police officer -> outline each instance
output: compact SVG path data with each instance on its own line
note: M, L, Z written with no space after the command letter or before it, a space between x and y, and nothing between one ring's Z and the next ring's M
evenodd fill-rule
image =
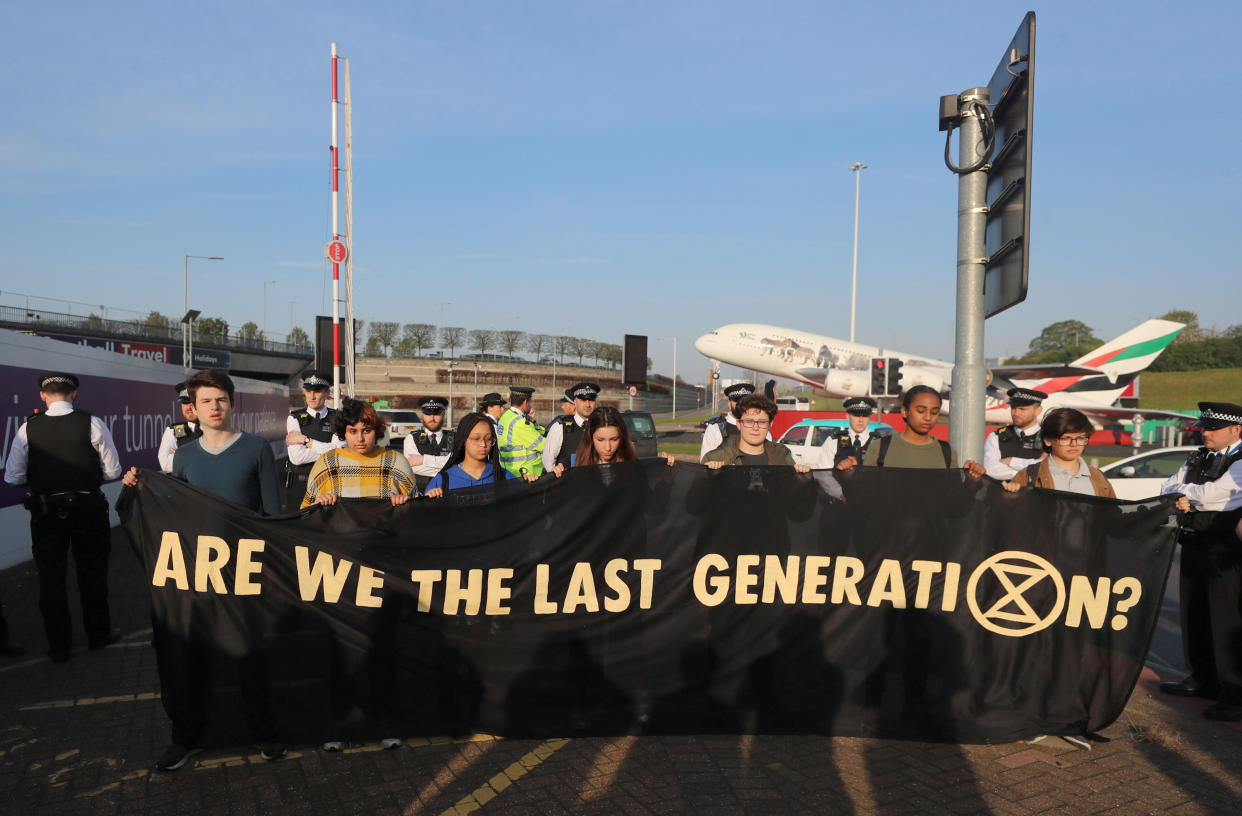
M493 426L493 431L498 439L499 433L499 418L503 413L507 402L498 392L492 392L484 395L480 402L479 409L480 413L487 415L491 421Z
M1176 508L1183 512L1178 533L1181 546L1180 591L1181 625L1185 659L1191 674L1180 681L1161 683L1161 691L1175 695L1214 698L1219 702L1203 711L1207 718L1226 721L1242 721L1242 652L1237 641L1242 628L1242 553L1234 529L1242 515L1242 406L1223 402L1199 402L1204 446L1193 452L1177 473L1162 484L1161 494L1181 494Z
M67 662L72 638L72 625L66 588L68 556L72 550L89 649L96 650L120 640L120 630L112 627L108 605L107 571L110 548L110 533L107 501L100 489L104 481L118 478L122 468L109 430L101 420L72 406L80 382L73 374L53 372L39 376L40 395L47 411L35 414L19 428L6 463L5 482L15 486L24 484L32 491L25 503L31 514L32 551L39 573L39 601L52 662Z
M860 465L872 441L888 434L884 429L873 434L869 429L872 414L877 409L877 402L869 397L853 397L844 400L842 404L848 416L849 427L834 430L822 446L817 466L821 469L830 469L851 456Z
M526 386L510 386L509 404L499 419L500 431L497 440L501 466L516 478L527 475L540 476L543 472L542 451L546 441L542 428L529 417L534 388Z
M426 396L417 401L422 415L423 429L407 435L402 450L411 464L419 494L424 491L428 482L440 469L453 449L455 431L443 428L444 414L448 404L446 398Z
M703 435L700 454L700 461L711 451L720 446L728 437L739 433L733 411L738 400L745 396L755 392L755 385L748 383L734 383L725 389L724 393L728 401L728 411L713 418L708 421Z
M571 464L571 458L576 453L583 434L584 424L595 408L600 388L598 384L590 382L580 382L566 390L566 395L572 398L575 410L575 414L559 416L550 423L547 429L547 440L543 449L542 460L544 472L550 471L559 463L568 468Z
M563 416L573 416L576 412L576 407L574 398L572 395L572 389L568 389L560 396L560 411Z
M306 493L308 478L313 465L320 455L330 450L344 446L344 440L336 436L333 430L335 411L326 407L328 392L331 381L323 371L311 370L303 375L302 386L307 408L291 411L287 421L287 432L286 441L288 456L285 462L285 512L294 512L299 508Z
M157 459L163 472L171 473L174 455L178 447L200 437L203 433L198 422L193 403L184 381L175 385L183 421L171 424L163 434L157 454Z
M1039 420L1042 410L1042 403L1049 395L1037 390L1022 388L1012 388L1006 392L1009 400L1012 423L999 429L985 439L984 466L987 475L1002 481L1012 480L1020 471L1031 465L1039 463L1046 455L1041 437Z

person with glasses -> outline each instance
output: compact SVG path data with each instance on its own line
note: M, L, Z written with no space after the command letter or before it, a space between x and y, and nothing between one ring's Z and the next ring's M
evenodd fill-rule
M1116 498L1115 491L1103 473L1085 461L1083 456L1094 428L1086 415L1076 409L1060 408L1052 411L1044 418L1039 431L1043 445L1048 451L1047 457L1024 467L1011 479L1003 482L1003 487L1010 492L1016 492L1025 486L1112 498Z
M760 466L765 465L791 465L800 473L810 473L810 466L796 464L788 448L781 444L768 439L770 425L778 411L776 404L765 396L752 393L740 397L731 411L736 422L737 432L728 435L720 445L707 453L703 459L703 464L710 469L718 469L726 465Z
M983 465L988 475L1001 481L1011 480L1026 467L1041 462L1046 455L1041 438L1041 429L1039 423L1043 400L1047 399L1048 395L1038 390L1022 388L1012 388L1007 391L1012 423L987 436L984 449Z
M729 410L707 421L701 444L700 461L705 463L707 454L717 448L730 437L738 433L735 410L739 400L745 396L755 394L755 385L739 381L725 388L724 392L727 399ZM770 435L764 438L770 439Z

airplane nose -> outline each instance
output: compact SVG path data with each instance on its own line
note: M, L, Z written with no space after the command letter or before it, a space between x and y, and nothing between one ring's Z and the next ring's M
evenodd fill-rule
M714 346L715 335L709 333L701 336L695 340L694 345L696 350L701 354L708 357L712 357L712 350Z

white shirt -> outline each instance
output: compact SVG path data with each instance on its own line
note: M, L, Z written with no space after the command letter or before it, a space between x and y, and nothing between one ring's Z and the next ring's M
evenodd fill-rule
M1090 474L1090 467L1080 457L1077 473L1071 473L1050 458L1049 463L1049 469L1055 490L1077 493L1087 495L1096 495L1094 486L1091 481Z
M324 453L342 447L346 444L340 436L334 436L331 442L322 442L308 438L308 445L288 445L288 455L290 463L296 465L312 464ZM287 432L294 432L303 433L300 425L294 416L290 415L287 419ZM327 414L326 406L318 411L306 410L315 421L322 421Z
M90 441L100 458L104 480L109 481L119 478L122 472L118 454L112 437L106 425L97 417L91 416ZM26 484L29 445L27 435L27 423L23 423L19 429L10 449L5 469L5 482L14 486ZM73 412L74 408L68 401L54 401L48 405L44 415L51 416L62 416Z
M1210 511L1233 510L1242 507L1242 459L1232 465L1221 477L1213 481L1200 485L1184 484L1188 466L1184 463L1175 475L1166 480L1161 487L1161 494L1180 493L1188 498L1193 510ZM1226 457L1239 447L1240 442L1219 453Z
M998 435L995 431L986 437L983 462L987 475L1002 481L1012 480L1018 472L1032 464L1040 462L1042 458L1027 459L1014 457L1010 461L1009 465L1004 464L1001 460ZM1029 437L1039 432L1041 426L1037 423L1028 429L1014 428L1021 437Z
M173 459L178 446L177 440L171 425L163 433L157 453L157 459L162 471L168 473L172 472ZM185 422L192 430L197 428L198 422Z
M403 445L403 452L407 459L411 456L420 455L424 457L421 465L412 465L412 470L415 475L432 477L436 475L447 462L451 454L438 455L422 454L418 451L415 441L415 433L410 433L405 438ZM440 436L443 434L443 430L434 433L428 432L428 436L433 438L438 445Z
M558 455L562 446L564 434L563 424L557 419L548 429L542 456L543 465L545 472L550 471L555 467ZM573 419L576 425L580 428L585 424L585 420L575 412Z
M817 468L824 469L833 469L838 445L836 436L830 436L821 447ZM870 436L870 429L865 429L859 433L849 429L850 440L857 446L865 445Z

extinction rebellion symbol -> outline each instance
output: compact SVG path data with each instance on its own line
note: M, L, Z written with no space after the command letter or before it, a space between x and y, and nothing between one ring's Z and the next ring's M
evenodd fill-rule
M1065 605L1065 584L1059 572L1050 562L1036 555L1019 551L1006 551L997 554L980 563L969 579L966 594L970 611L981 626L997 634L1015 637L1028 635L1048 627L1059 617Z

